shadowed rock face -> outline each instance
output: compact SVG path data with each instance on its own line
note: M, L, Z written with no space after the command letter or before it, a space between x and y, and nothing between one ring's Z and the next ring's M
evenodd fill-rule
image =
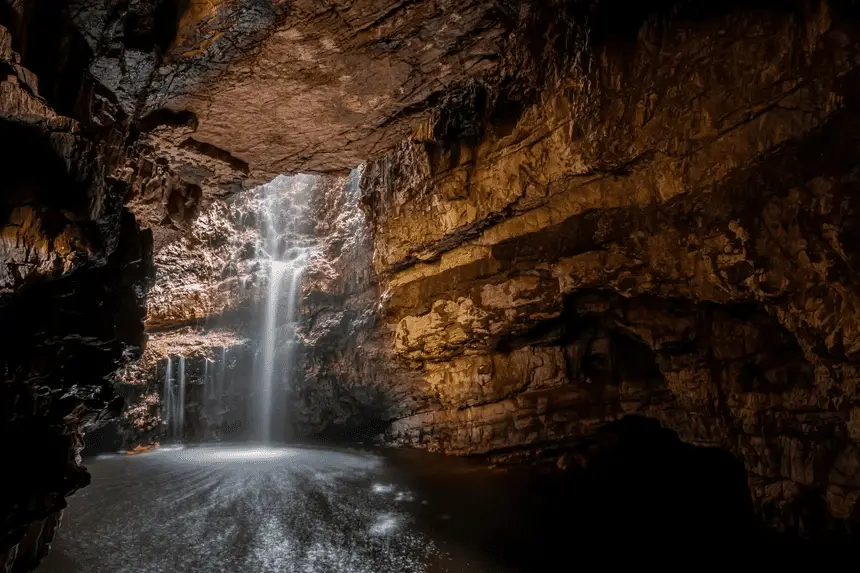
M30 571L46 553L67 496L90 481L79 457L83 432L111 412L121 409L112 385L113 372L137 352L144 343L145 294L151 274L151 234L140 230L133 215L122 206L126 188L112 173L124 160L125 130L95 85L83 76L78 57L82 46L74 32L59 19L32 7L5 4L0 13L0 126L0 152L2 167L0 222L0 368L3 380L0 396L0 446L6 470L0 500L0 563L5 571ZM86 123L74 117L86 108Z

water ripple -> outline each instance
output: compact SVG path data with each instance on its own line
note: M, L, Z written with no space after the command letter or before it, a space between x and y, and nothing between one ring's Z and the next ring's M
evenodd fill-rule
M137 456L98 459L91 462L94 484L73 496L51 554L40 570L51 573L162 573L184 571L266 573L270 572L379 573L388 572L429 573L440 552L425 534L410 530L411 519L401 503L412 496L406 488L387 483L380 458L372 455L303 448L264 448L192 447L157 451Z

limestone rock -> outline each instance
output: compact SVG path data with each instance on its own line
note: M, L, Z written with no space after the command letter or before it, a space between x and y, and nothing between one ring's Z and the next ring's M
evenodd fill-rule
M690 443L722 447L744 463L758 511L781 530L809 536L842 528L855 531L859 512L855 497L858 308L853 241L857 174L855 141L860 87L853 15L830 2L812 11L728 9L716 12L679 9L670 18L636 21L635 33L598 35L601 20L595 18L587 66L574 67L537 100L500 119L461 98L388 156L367 165L362 180L362 197L373 232L373 264L381 306L364 340L373 341L372 359L392 357L397 362L373 382L379 404L411 404L408 416L381 407L376 417L389 424L386 437L397 443L462 454L520 451L534 458L576 448L606 424L633 413L656 419ZM461 125L482 127L468 137L438 127L443 118L457 116ZM810 517L810 503L824 508L826 519ZM360 354L358 371L370 366ZM338 387L349 396L352 382ZM510 96L500 91L495 106Z
M111 382L112 372L139 352L144 344L145 295L151 278L151 234L140 230L132 214L122 207L126 187L111 175L124 161L125 126L114 123L110 105L100 108L91 83L64 58L55 58L65 37L67 53L81 47L60 20L31 12L20 2L4 7L0 19L0 66L5 71L0 82L0 155L4 167L2 220L0 224L0 368L4 378L0 398L0 441L6 472L0 503L0 562L7 571L31 571L47 551L68 495L89 483L89 475L79 459L84 431L109 415L118 413L121 404ZM89 108L91 124L81 124L66 96ZM41 45L47 30L55 36Z

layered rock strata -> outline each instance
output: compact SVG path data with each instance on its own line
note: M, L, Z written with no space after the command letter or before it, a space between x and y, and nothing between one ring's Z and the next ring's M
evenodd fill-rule
M744 463L759 513L788 532L810 535L851 528L857 516L854 356L857 331L852 267L858 63L856 15L846 3L702 7L688 3L643 6L618 20L611 4L563 3L548 11L525 7L503 25L516 33L497 63L447 86L432 112L409 117L424 120L395 150L343 183L348 193L322 190L314 214L321 246L304 279L301 373L294 377L292 421L300 434L361 438L382 433L394 442L462 454L492 454L514 459L551 455L567 468L579 464L577 451L601 426L632 413L659 420L687 442L722 447ZM188 313L188 321L221 314L237 303L209 286L192 293L156 290L151 325ZM342 170L314 143L307 163L290 150L278 166ZM277 165L244 143L236 154L251 167ZM225 98L192 100L187 109L223 109ZM227 145L215 127L197 126L209 144ZM198 242L191 272L215 251ZM232 94L244 93L231 67L224 72ZM274 44L263 42L257 55L272 63ZM166 270L186 256L165 251ZM207 11L195 23L219 22ZM370 154L342 155L354 163Z
M657 419L691 443L720 446L745 463L758 512L784 531L808 536L853 529L859 514L856 369L858 321L853 249L857 175L858 53L856 15L840 4L828 3L812 8L675 9L616 33L599 33L599 19L586 55L531 104L509 105L467 90L395 153L366 167L362 183L381 307L364 333L311 369L309 397L322 370L339 382L304 408L323 413L333 399L351 403L363 423L384 427L393 442L455 453L534 454L572 449L603 425L633 412ZM340 426L335 412L321 425Z

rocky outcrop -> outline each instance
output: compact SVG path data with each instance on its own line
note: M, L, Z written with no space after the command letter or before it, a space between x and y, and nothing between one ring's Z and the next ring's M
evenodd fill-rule
M163 443L229 441L247 439L253 404L247 386L253 375L255 346L245 339L238 338L233 330L224 327L201 330L189 326L151 334L146 349L141 358L116 374L116 387L126 403L122 415L107 432L119 446L113 448L129 450L142 446L149 447ZM178 415L181 404L182 414Z
M124 162L125 125L117 121L105 96L79 68L80 63L59 55L75 55L82 46L62 17L19 1L0 9L0 65L4 70L0 84L0 161L4 165L2 216L0 220L0 319L0 369L4 379L0 395L0 450L6 471L0 501L0 563L5 571L30 571L46 552L68 495L89 482L89 475L79 461L84 430L121 406L111 383L111 374L144 346L144 300L151 275L151 234L140 231L132 214L122 207L126 188L114 173Z
M364 167L359 167L345 180L333 180L321 190L310 216L316 223L318 249L304 274L300 332L302 343L296 361L299 370L292 379L291 417L295 433L300 436L323 436L340 440L373 439L385 428L381 421L403 416L414 410L416 377L413 372L397 363L383 337L379 316L380 303L376 275L373 271L371 226L360 204Z
M246 195L229 204L219 201L215 202L191 223L185 236L172 243L164 245L155 255L155 263L160 272L150 294L147 326L151 329L164 329L203 322L209 317L237 311L252 305L259 292L261 269L257 254L262 242L257 211L261 199L259 193L255 196Z
M93 57L88 71L111 92L123 114L141 120L143 134L156 124L162 126L155 139L170 141L170 150L157 150L168 161L181 164L186 172L206 172L204 185L220 186L231 178L218 175L223 169L192 160L200 155L237 169L272 176L286 172L344 172L402 139L451 86L494 69L504 48L505 35L517 18L520 8L492 0L461 2L404 2L400 0L368 0L356 3L220 1L134 0L123 4L75 1L69 16ZM180 158L176 150L191 153Z
M236 165L219 157L212 157L191 145L187 145L173 133L177 128L158 125L145 134L140 134L130 147L128 160L121 176L129 183L129 192L126 199L126 206L134 212L140 224L152 230L154 237L154 249L158 251L189 233L196 218L210 206L243 190L250 188L255 181L249 175L247 165ZM181 131L191 131L190 127Z
M310 363L305 410L325 414L314 423L329 428L356 426L383 428L392 442L456 453L483 453L519 459L564 454L562 466L575 467L577 447L601 427L630 413L657 419L687 442L722 447L744 463L759 514L787 533L811 536L854 530L858 517L855 347L858 333L853 238L857 152L858 64L856 14L838 2L813 7L726 6L716 11L682 4L644 18L635 13L619 27L600 10L590 20L587 50L546 74L547 88L538 99L513 99L503 84L475 84L451 95L430 121L390 156L366 166L361 185L371 238L376 295L347 295L346 314L322 313L318 325L350 316L333 351ZM325 410L332 403L346 404L342 412Z
M193 140L220 149L266 173L338 171L344 172L406 136L414 124L450 86L491 69L497 61L505 31L503 3L483 0L464 2L409 2L386 0L323 5L316 2L264 3L231 0L192 3L180 21L175 42L167 52L165 64L157 71L147 104L150 108L189 111L198 119Z

